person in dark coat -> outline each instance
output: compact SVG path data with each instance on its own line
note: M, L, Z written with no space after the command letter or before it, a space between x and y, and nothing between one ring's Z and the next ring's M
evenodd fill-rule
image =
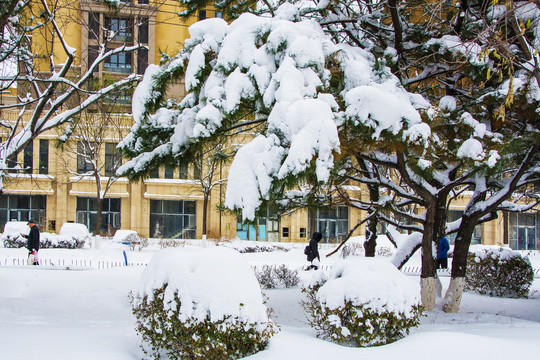
M450 248L449 243L446 237L443 236L440 241L439 244L437 260L437 268L446 269L448 268L448 251Z
M318 249L318 244L322 238L322 234L319 232L314 232L310 241L309 245L310 251L307 255L307 261L311 262L312 263L308 266L307 270L313 269L317 270L318 268L318 264L320 264L320 257Z
M27 242L27 247L29 251L29 257L32 252L37 259L37 254L39 250L40 242L40 234L38 226L36 225L34 220L30 219L27 224L30 228L30 231L28 235L24 234L22 236L28 239ZM36 259L33 264L34 265L39 265L38 261Z

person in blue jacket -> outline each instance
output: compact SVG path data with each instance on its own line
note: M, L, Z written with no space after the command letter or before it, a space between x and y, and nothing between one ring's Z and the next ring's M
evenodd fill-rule
M448 268L448 251L450 248L449 243L446 237L443 236L440 241L439 243L437 261L437 268L446 269Z

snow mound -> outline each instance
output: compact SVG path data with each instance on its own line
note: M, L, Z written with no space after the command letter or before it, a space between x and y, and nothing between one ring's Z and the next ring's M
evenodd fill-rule
M59 231L59 235L64 236L68 236L83 237L90 236L89 230L88 229L86 225L78 223L64 223Z
M185 321L190 318L196 322L203 322L208 315L213 323L230 317L230 321L240 321L256 325L264 329L268 322L267 310L263 303L260 286L251 268L244 258L235 250L220 247L202 249L190 248L167 248L156 254L142 274L141 278L142 284L139 293L141 297L148 296L148 301L153 300L154 290L162 287L167 284L164 301L166 310L169 302L173 305L176 291L181 303L180 314L180 320Z
M336 309L344 306L348 300L354 305L361 305L379 313L385 312L402 313L408 316L412 316L413 306L420 305L420 288L418 282L413 280L402 273L394 266L384 259L372 258L361 258L353 257L335 264L332 268L327 282L319 289L317 297L320 302L330 309Z

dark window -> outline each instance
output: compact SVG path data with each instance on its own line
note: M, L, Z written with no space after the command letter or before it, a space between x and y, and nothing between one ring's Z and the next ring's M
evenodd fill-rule
M109 233L114 230L120 228L121 222L121 198L106 198L102 200L102 216L101 233ZM91 232L96 232L97 222L97 198L81 197L77 197L76 219L77 223L85 224Z
M117 143L105 143L105 176L110 176L114 174L119 166L121 165L122 157L120 152L117 148Z
M49 144L48 140L42 139L40 139L39 144L39 173L42 174L48 174L49 152Z
M203 20L206 19L206 10L199 10L199 20Z
M304 228L300 228L300 238L306 238L307 231L306 230L308 229Z
M24 158L23 167L25 172L29 174L32 174L33 164L33 141L30 141L26 146L24 150Z
M33 218L38 224L38 225L45 224L46 218L46 195L0 195L0 229L2 229L7 221L26 221Z
M332 207L317 209L311 212L309 216L311 220L315 215L315 229L310 229L310 232L317 231L323 234L322 242L330 242L341 241L347 236L349 231L348 208L345 206L339 206L337 207Z
M194 170L193 175L195 180L196 179L200 179L202 174L202 168L201 170L202 160L202 156L203 155L199 154L195 157L195 160L193 164Z
M77 172L82 173L86 173L93 170L92 167L91 162L94 158L95 154L94 149L94 145L92 142L91 144L84 142L78 142L77 147Z
M16 169L17 165L17 157L18 156L14 155L7 159L7 162L8 172L13 173L17 172L18 170Z
M99 13L89 13L89 30L88 28L89 33L88 35L89 39L98 39L99 35L100 28L99 17L100 17Z
M187 163L186 163L179 165L179 179L187 179L188 177L188 167Z
M138 42L140 43L147 44L149 36L148 37L149 28L148 23L148 19L142 19L141 22L138 27L138 33L139 31L138 38Z
M164 174L164 178L169 179L173 179L174 172L174 168L172 167L166 166L165 169Z
M160 237L178 239L193 239L196 235L196 207L194 201L166 200L150 200L150 233L152 237Z
M137 57L137 73L143 75L145 71L148 66L148 53L149 55L148 49L144 48L142 48L138 50Z
M106 18L105 23L106 29L110 32L108 36L112 36L113 41L127 42L131 42L132 38L132 28L133 28L131 19L121 18Z
M99 47L97 46L89 46L88 49L88 65L89 69L90 67L94 62L97 58L99 53ZM97 65L96 68L95 67L94 72L98 71L99 69L99 67Z
M147 0L138 0L138 3L141 4L147 4L150 2Z
M123 52L111 55L108 59L105 60L105 70L110 72L127 73L131 73L131 53L127 52Z
M287 227L283 227L282 230L282 237L289 237L289 228Z

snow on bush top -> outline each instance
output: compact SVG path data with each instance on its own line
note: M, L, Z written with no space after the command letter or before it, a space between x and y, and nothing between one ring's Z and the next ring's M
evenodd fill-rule
M495 260L504 261L509 260L516 257L521 257L521 254L508 248L499 247L495 246L493 247L483 247L478 249L474 251L475 261L479 262L489 257L493 258Z
M122 242L127 239L127 237L133 234L134 235L138 238L139 237L137 232L133 230L117 230L112 240L114 242Z
M189 318L202 322L208 315L213 322L232 316L228 321L240 321L255 325L263 329L267 326L268 320L266 308L263 303L260 286L250 266L237 251L220 247L202 249L192 248L167 248L153 256L151 261L141 276L142 284L139 294L143 298L146 294L149 300L153 300L153 290L167 285L164 301L166 310L169 302L173 306L174 293L178 291L178 297L181 303L180 314L180 320L185 321Z
M64 223L61 228L59 232L59 235L64 236L72 236L81 237L88 236L90 235L87 226L83 224L77 223Z
M23 221L10 221L5 223L3 235L5 236L9 235L13 236L17 236L21 234L21 233L28 234L30 230L29 225L28 227L27 222Z
M355 305L361 305L374 311L380 313L388 311L395 313L403 313L407 317L412 316L412 306L421 304L419 297L420 291L419 284L402 273L386 260L374 258L350 258L333 265L328 281L318 290L317 299L328 308L333 309L344 306L346 301L350 301Z

